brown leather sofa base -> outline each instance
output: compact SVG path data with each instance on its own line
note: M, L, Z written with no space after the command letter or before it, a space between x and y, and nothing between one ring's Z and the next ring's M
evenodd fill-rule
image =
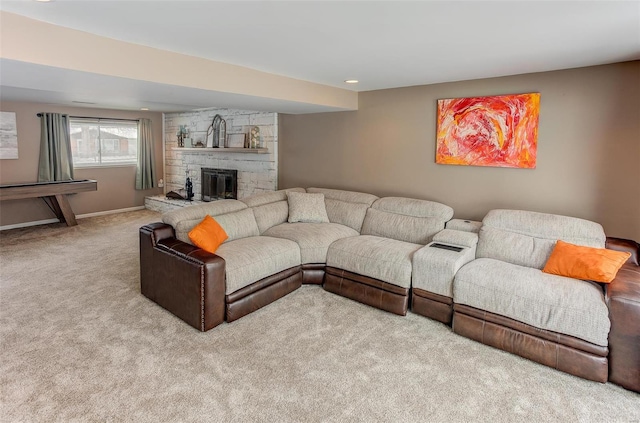
M415 313L439 321L448 325L451 325L453 310L453 299L448 297L433 293L417 288L413 288L411 298L411 310Z
M176 239L174 229L169 225L161 223L154 223L140 227L140 277L142 294L197 329L206 331L224 322L225 305L224 301L225 285L225 263L222 258Z
M310 264L302 264L302 284L313 284L322 285L324 280L325 270L325 263L314 263Z
M227 322L232 322L269 304L301 287L302 283L302 272L300 266L296 266L265 278L226 296L225 298L226 306L226 318Z
M325 278L323 286L325 290L380 309L400 315L406 315L408 305L409 289L390 284L379 280L332 267L327 266L325 270Z
M634 241L615 238L607 238L607 248L631 252L632 256L619 271L615 279L609 284L605 284L605 295L609 311L611 326L609 337L609 380L630 390L640 392L640 267L638 262L640 255L640 245Z
M573 337L539 329L511 319L463 305L454 304L453 329L455 333L485 344L520 356L570 374L590 380L605 383L608 378L608 349Z

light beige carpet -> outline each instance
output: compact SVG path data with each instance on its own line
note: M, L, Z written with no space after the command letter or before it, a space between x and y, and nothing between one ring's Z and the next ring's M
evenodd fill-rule
M549 421L638 422L640 418L640 396L614 385L589 382L460 337L445 326L412 313L403 318L330 294L315 286L307 286L249 316L202 334L140 295L138 269L138 227L158 219L158 214L143 211L81 220L76 228L53 225L9 231L0 234L1 421L14 422L218 422L352 422Z

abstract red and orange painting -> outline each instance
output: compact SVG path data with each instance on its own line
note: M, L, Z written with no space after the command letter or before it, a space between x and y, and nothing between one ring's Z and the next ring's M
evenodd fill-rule
M443 164L522 168L536 168L537 136L539 117L540 93L523 94L438 100L436 163Z

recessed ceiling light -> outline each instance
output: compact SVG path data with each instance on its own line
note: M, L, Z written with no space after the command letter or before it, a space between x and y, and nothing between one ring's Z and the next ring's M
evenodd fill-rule
M34 0L37 2L50 2L54 0L52 0Z
M355 84L359 82L358 80L354 79L350 79L343 81L348 84Z
M149 109L150 108L142 107L139 109L143 111L148 111Z

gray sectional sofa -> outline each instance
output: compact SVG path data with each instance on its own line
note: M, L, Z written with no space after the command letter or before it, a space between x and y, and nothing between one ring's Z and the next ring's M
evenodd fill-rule
M140 229L141 293L202 331L239 318L284 296L305 284L321 284L326 290L399 315L408 310L451 325L456 333L584 378L604 382L608 379L640 392L640 274L638 260L640 247L633 241L607 239L600 225L579 219L524 211L492 210L482 222L457 220L449 206L432 201L395 197L379 198L371 194L320 188L298 188L261 194L240 200L223 200L164 213L161 223L148 224ZM581 245L630 251L632 256L618 278L605 288L597 283L545 274L541 270L558 239ZM207 215L213 216L229 236L213 255L190 244L188 234ZM300 193L308 193L324 199L323 216L291 223L290 208L299 203Z

